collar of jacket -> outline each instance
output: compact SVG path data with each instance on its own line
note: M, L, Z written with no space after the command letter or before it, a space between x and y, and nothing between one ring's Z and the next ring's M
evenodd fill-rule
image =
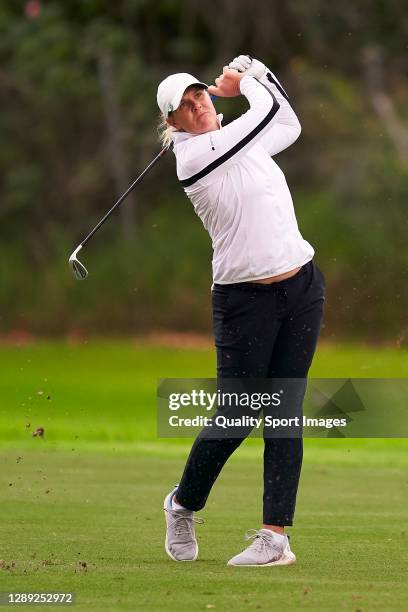
M172 138L175 146L184 141L190 138L200 135L201 134L194 134L186 132L180 131L174 131L172 134ZM222 128L222 126L223 114L217 114L217 118L219 123L220 128Z

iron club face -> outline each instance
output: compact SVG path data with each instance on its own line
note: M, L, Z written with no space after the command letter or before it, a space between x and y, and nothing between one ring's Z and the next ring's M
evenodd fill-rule
M69 259L69 264L72 271L74 275L77 280L84 280L88 277L88 272L84 265L77 259L77 254L82 247L80 244L71 255Z

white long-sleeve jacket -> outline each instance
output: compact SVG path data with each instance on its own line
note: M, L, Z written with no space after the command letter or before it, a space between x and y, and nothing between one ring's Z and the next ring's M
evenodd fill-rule
M240 82L241 93L247 98L250 106L249 110L225 127L199 135L182 132L173 132L174 150L177 162L177 175L197 214L211 236L213 249L213 283L225 284L257 280L287 272L310 261L315 253L313 247L302 238L298 228L291 196L284 174L271 157L286 148L297 139L301 131L301 126L290 104L286 93L271 71L267 70L260 80L245 75Z

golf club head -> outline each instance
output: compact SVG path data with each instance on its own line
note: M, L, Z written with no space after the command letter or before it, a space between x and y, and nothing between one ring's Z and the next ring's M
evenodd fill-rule
M88 277L88 272L84 265L77 259L77 255L78 251L82 248L81 244L72 254L69 259L69 264L74 275L77 280L84 280Z

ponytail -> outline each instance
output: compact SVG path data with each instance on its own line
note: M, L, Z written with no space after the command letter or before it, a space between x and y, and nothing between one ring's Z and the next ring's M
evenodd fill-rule
M172 132L178 131L174 127L168 124L163 114L161 114L159 118L159 122L157 128L159 139L163 147L167 147L171 144L172 140Z

